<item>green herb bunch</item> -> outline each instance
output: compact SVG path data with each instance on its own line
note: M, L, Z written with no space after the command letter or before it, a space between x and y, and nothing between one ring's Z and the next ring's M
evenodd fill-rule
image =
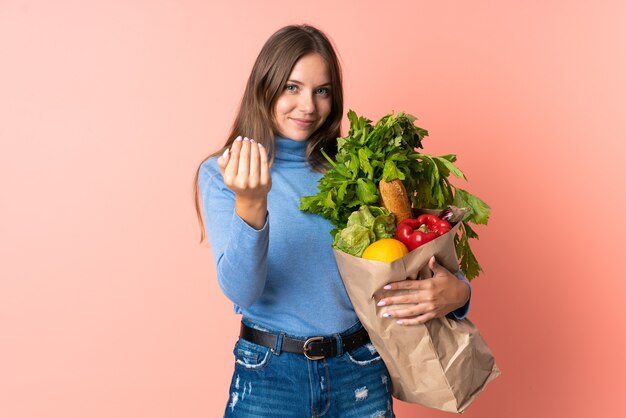
M321 150L331 166L317 184L319 191L316 195L301 197L300 210L320 215L330 220L336 228L332 232L333 238L339 229L345 228L350 214L363 205L376 205L379 201L378 183L381 179L388 181L399 179L403 182L414 208L433 209L442 209L450 205L470 209L465 215L455 240L456 249L461 269L469 280L477 277L482 270L470 247L469 238L477 239L478 235L468 224L487 224L491 209L484 201L464 190L453 185L448 178L450 175L467 180L463 172L454 165L456 155L433 156L417 152L417 148L422 148L422 140L429 133L414 124L416 117L401 112L386 115L373 126L372 121L349 110L348 115L350 126L348 135L337 139L337 153L334 160Z

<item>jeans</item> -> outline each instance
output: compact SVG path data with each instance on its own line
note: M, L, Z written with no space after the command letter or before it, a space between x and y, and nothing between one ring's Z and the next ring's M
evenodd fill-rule
M291 418L370 418L395 417L392 410L391 381L385 365L373 346L369 343L335 357L329 357L319 360L310 360L301 354L273 351L266 347L239 338L234 348L235 366L224 417ZM339 335L348 335L361 328L361 323L356 324ZM252 323L245 320L246 325L269 331Z

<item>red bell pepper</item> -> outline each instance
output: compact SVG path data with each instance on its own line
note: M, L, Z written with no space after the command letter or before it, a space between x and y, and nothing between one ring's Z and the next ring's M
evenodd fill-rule
M451 227L450 223L441 219L435 215L424 214L415 219L406 219L400 222L396 229L396 238L407 246L410 251L450 231Z

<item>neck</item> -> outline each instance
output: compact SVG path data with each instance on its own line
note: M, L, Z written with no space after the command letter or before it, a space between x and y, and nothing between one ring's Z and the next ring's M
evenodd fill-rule
M306 157L307 141L297 141L277 135L275 136L276 144L275 161L279 162L300 163L304 163L307 161Z

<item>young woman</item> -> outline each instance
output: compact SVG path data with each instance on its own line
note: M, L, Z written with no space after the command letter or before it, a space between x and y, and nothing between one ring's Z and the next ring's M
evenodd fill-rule
M196 175L196 207L204 236L206 229L216 263L219 285L226 296L233 301L236 313L242 314L241 334L234 348L235 367L225 411L226 417L393 417L390 382L386 368L359 322L341 281L332 251L331 224L327 219L299 211L299 197L313 194L325 168L321 148L333 155L343 114L342 78L339 63L332 45L322 31L307 25L284 27L268 38L253 66L233 128L223 148L202 163ZM432 264L435 276L408 300L415 306L396 315L408 325L453 312L458 318L465 315L470 292L469 286L441 266ZM387 304L407 303L405 296L386 299ZM416 281L405 281L405 289Z

